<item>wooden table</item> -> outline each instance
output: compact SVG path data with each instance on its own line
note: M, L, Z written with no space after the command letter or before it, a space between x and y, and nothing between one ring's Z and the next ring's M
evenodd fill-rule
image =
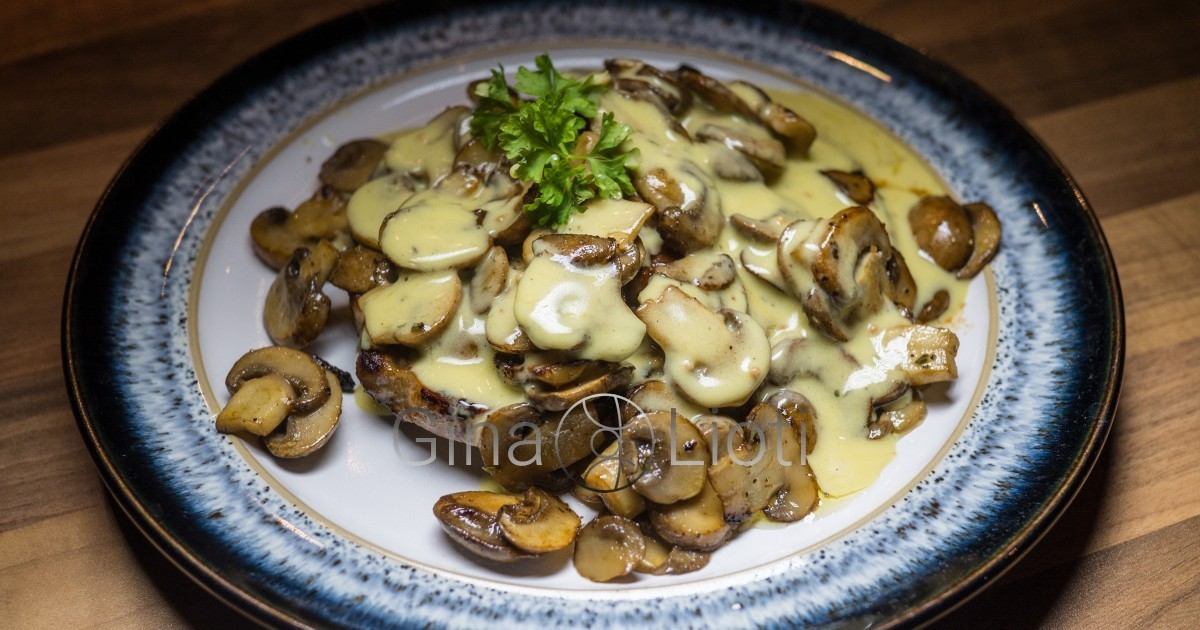
M1118 417L1104 454L1080 495L1044 541L993 586L945 620L961 624L1176 626L1194 624L1200 610L1200 449L1196 447L1200 400L1191 398L1200 377L1200 82L1200 3L1188 0L1130 3L1123 0L1014 0L1002 3L967 0L824 0L828 4L951 62L1011 107L1060 156L1095 205L1115 255L1124 289L1128 331L1125 379ZM11 0L0 4L0 297L0 623L8 627L161 626L245 623L159 555L108 499L78 432L66 395L59 356L60 307L72 250L96 199L123 160L159 120L239 61L294 32L362 5L361 0Z

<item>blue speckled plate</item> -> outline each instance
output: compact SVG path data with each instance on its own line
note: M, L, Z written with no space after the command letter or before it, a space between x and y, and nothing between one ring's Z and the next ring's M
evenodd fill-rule
M177 113L132 156L99 203L80 243L65 297L63 340L65 368L81 430L112 494L159 548L214 594L261 622L303 625L687 625L877 624L930 621L995 578L1043 535L1076 492L1101 448L1115 409L1123 356L1123 319L1118 281L1102 234L1081 193L1058 163L1012 116L967 80L895 41L820 8L746 0L722 6L664 2L457 3L456 11L398 6L375 8L316 28L262 54L220 80ZM395 128L428 116L434 93L477 76L496 59L525 60L543 50L581 62L623 52L660 59L686 59L715 73L786 85L790 76L840 99L877 120L924 157L958 197L990 201L1003 220L1005 241L988 284L978 279L993 340L982 349L977 391L964 417L916 475L858 519L809 545L787 542L804 529L745 532L707 572L654 582L585 589L551 570L511 576L466 564L436 533L427 503L410 504L395 499L424 485L397 478L394 492L356 497L354 484L340 486L341 503L329 500L327 471L342 467L365 484L393 478L371 456L370 423L345 427L313 463L279 466L241 442L215 433L206 388L222 346L209 330L222 330L221 310L203 302L223 298L220 275L240 277L221 240L244 243L245 208L298 201L311 189L313 171L281 167L288 160L319 160L329 153L321 129L346 129L349 108L372 106L379 116L396 106ZM234 302L228 312L252 313L258 303Z

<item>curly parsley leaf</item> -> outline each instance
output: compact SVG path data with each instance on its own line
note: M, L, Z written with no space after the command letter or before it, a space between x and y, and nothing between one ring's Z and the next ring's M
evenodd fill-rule
M594 83L591 76L579 81L558 73L547 54L535 59L536 71L521 67L516 74L515 88L519 92L537 97L531 101L512 102L502 68L492 73L492 79L475 87L479 98L471 125L472 133L490 148L500 147L514 164L512 171L513 176L536 185L536 195L524 208L539 226L557 226L566 223L574 212L583 212L585 202L598 198L617 198L634 194L629 169L636 165L637 150L623 151L621 147L631 134L631 128L615 121L611 113L605 113L594 131L597 137L590 151L576 153L580 135L596 117L598 98L605 87Z
M504 69L502 64L498 70L492 70L492 77L487 81L479 83L475 88L475 94L478 100L471 122L470 127L473 136L481 139L490 151L495 148L501 124L519 109L514 102L504 75Z

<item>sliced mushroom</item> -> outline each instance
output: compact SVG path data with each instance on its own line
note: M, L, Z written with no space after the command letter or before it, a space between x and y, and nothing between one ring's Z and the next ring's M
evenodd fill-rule
M878 417L873 421L868 423L867 439L878 439L893 433L905 433L918 425L925 419L927 412L926 404L911 391L909 396L888 405L879 411Z
M375 179L357 189L349 199L346 212L349 229L357 241L377 250L380 246L379 239L381 228L385 219L401 207L416 192L417 186L408 175L390 174Z
M639 303L659 298L667 288L673 286L701 302L710 309L718 310L723 308L743 312L748 311L748 295L736 273L736 266L728 255L707 250L689 254L677 260L665 263L655 263L651 269L653 273L638 296Z
M379 233L380 248L392 262L402 267L418 271L434 271L471 266L485 255L492 247L492 240L475 211L477 205L473 200L435 189L417 192L385 219Z
M921 325L912 325L888 329L883 336L882 343L886 353L894 364L896 369L902 373L906 382L914 386L920 386L950 380L957 378L956 356L960 342L953 332L943 328Z
M558 389L549 389L534 383L527 384L524 391L529 401L536 406L547 411L561 411L588 397L613 391L626 387L632 379L634 367L626 364L618 365L609 364L597 375L566 388Z
M647 220L654 213L654 207L646 203L621 199L598 199L585 204L583 212L573 214L565 225L557 228L557 233L587 235L615 239L618 250L627 247L635 240Z
M335 286L353 294L360 294L382 285L394 282L397 277L397 269L381 252L362 245L358 245L342 252L338 257L328 281Z
M872 181L860 170L850 172L830 169L819 172L834 183L842 193L854 203L860 205L866 205L873 201L875 193L875 187Z
M282 423L291 411L291 407L296 397L295 389L282 374L269 373L263 376L247 380L222 409L216 417L216 429L222 433L233 433L242 431L259 436L267 435Z
M735 263L727 254L701 254L691 254L670 263L654 266L655 272L683 283L692 284L705 291L718 291L728 287L737 279Z
M721 416L707 416L696 421L714 454L714 462L708 468L708 478L723 507L724 520L735 526L747 520L751 515L765 507L770 499L785 483L784 471L779 458L783 420L770 405L760 404L754 407L746 421L740 424Z
M520 272L514 272L510 269L511 276L507 282L507 286L494 302L490 305L484 326L485 336L489 344L498 351L516 355L524 354L533 350L533 344L517 322L514 309L516 286L521 277Z
M588 465L583 475L583 485L597 494L610 513L627 518L634 518L645 511L646 505L644 498L632 488L631 482L622 472L620 462L620 441L611 444L606 448Z
M806 155L817 135L815 127L807 120L790 109L772 101L766 93L756 86L744 81L734 81L729 84L730 90L741 98L752 109L757 113L758 117L773 133L784 141L790 151L798 155Z
M780 418L786 420L795 434L795 439L802 445L805 456L809 455L815 447L817 439L816 411L806 397L800 393L785 389L777 392L764 401L775 409Z
M684 395L696 403L708 407L736 406L744 403L766 377L769 368L770 347L762 327L746 314L730 310L713 311L675 287L668 287L659 298L644 303L637 309L637 316L646 323L646 330L665 353L664 370Z
M626 306L622 297L619 272L613 259L616 253L615 240L590 236L554 234L539 238L533 243L534 256L516 286L513 311L518 324L535 346L543 349L568 351L578 358L617 362L627 358L637 350L645 334L645 326Z
M552 387L562 387L580 380L589 370L596 371L610 371L617 366L603 362L584 360L568 360L566 361L554 361L526 367L526 371L531 378Z
M782 211L761 220L756 220L741 214L735 214L730 217L730 223L743 235L754 240L765 243L776 243L787 226L795 222L796 218Z
M892 250L885 228L873 211L864 206L855 206L839 213L828 222L826 231L811 265L814 281L834 299L842 303L853 303L861 296L854 280L854 274L861 256L873 250L879 252L885 260L891 258Z
M613 515L604 515L592 520L579 531L575 546L574 557L574 565L579 574L592 581L603 582L627 575L633 571L645 552L645 543L643 535L637 525L628 519Z
M639 174L634 178L634 184L639 194L657 208L659 213L658 231L667 245L682 254L708 247L716 242L724 222L720 207L720 200L713 181L691 162L681 162L678 169L672 174L661 168L655 168Z
M281 458L296 458L309 455L324 446L333 435L338 425L342 409L343 391L336 375L326 370L325 377L331 393L326 402L315 410L304 414L293 413L288 416L284 426L264 437L264 444L273 456Z
M739 115L748 120L757 121L759 113L723 83L703 73L691 66L681 65L675 73L681 82L719 111Z
M993 209L986 204L981 202L967 204L963 206L969 217L973 232L974 244L970 257L956 273L956 277L963 279L969 279L978 274L995 256L999 249L1001 240L1001 224Z
M446 109L425 125L402 133L394 140L385 154L386 164L391 171L431 185L451 171L457 149L455 139L462 119L471 112L466 106L455 106Z
M617 253L614 259L622 286L628 285L638 274L648 262L648 254L640 238L638 238Z
M919 200L909 211L908 220L918 245L924 251L942 268L952 272L963 266L971 256L973 248L973 233L970 218L962 206L945 196L927 196Z
M282 207L276 207L263 211L252 221L250 230L255 253L274 270L283 267L296 249L303 247L313 247L322 240L342 242L347 240L348 223L345 198L329 187L322 187L308 200L299 205L293 213Z
M486 313L494 302L504 290L509 273L509 267L508 258L503 248L497 246L492 248L476 267L470 283L471 309L477 314Z
M705 466L709 453L706 442L691 422L673 412L661 411L638 415L623 425L621 433L621 465L623 474L633 480L633 487L639 494L658 504L668 504L693 497L700 492L707 479Z
M398 344L416 348L421 346L441 333L451 322L462 298L462 284L455 270L420 272L401 272L394 283L375 288L359 296L358 303L364 318L364 328L372 343L377 345Z
M451 539L475 555L498 562L513 562L534 556L520 550L505 537L498 522L500 510L504 507L520 503L521 498L484 491L465 491L442 496L435 504L433 510L435 516Z
M674 76L640 60L628 59L610 59L605 61L605 67L614 78L614 86L619 91L641 97L647 94L653 95L672 115L680 115L692 105L692 95Z
M581 521L578 515L560 499L538 488L528 488L521 503L503 505L498 512L498 522L501 532L510 543L522 551L538 554L552 552L567 547L575 540Z
M780 440L778 454L781 459L784 484L764 507L764 513L769 519L780 522L794 522L806 516L817 506L819 496L815 476L806 461L806 456L812 452L816 442L816 413L806 398L795 392L782 390L765 401L775 409L779 417L786 421L786 425L780 428Z
M643 531L646 548L644 555L634 570L640 573L655 575L677 575L689 573L702 569L708 564L711 554L707 552L692 550L668 545L657 539L653 532Z
M714 140L704 141L700 146L708 152L708 158L714 174L719 178L727 181L742 182L761 182L764 177L763 173L752 159L745 154L731 148L725 144Z
M339 257L338 252L326 241L320 241L312 250L303 247L296 250L286 264L280 270L268 291L264 307L264 324L269 337L278 345L301 348L314 341L327 324L330 311L330 300L322 291Z
M814 378L830 388L838 389L850 374L861 367L860 363L840 346L819 337L811 338L788 338L773 346L768 381L774 385L786 386L797 378Z
M734 531L724 518L724 509L721 499L710 483L705 482L700 493L691 498L667 505L649 504L648 509L651 524L656 534L665 541L686 549L704 551L712 550L722 545Z
M714 124L705 124L696 131L696 137L701 140L715 141L750 158L763 176L769 179L778 175L786 165L786 153L783 144L771 137L757 137L745 132Z
M947 291L943 290L938 290L930 300L921 309L916 318L916 323L926 324L936 320L946 311L949 305L949 295Z
M227 375L225 382L227 389L235 395L247 381L272 373L282 376L296 389L296 396L292 406L292 412L305 413L317 409L330 397L331 389L327 382L325 370L316 363L311 356L299 350L276 346L271 346L250 351L236 361Z
M345 192L353 192L367 183L378 168L389 145L374 139L358 139L342 145L322 164L319 175L321 181L337 190Z
M887 273L890 284L888 291L888 296L897 306L901 307L902 313L909 317L915 306L917 291L917 285L901 252L893 247L891 259L887 263Z

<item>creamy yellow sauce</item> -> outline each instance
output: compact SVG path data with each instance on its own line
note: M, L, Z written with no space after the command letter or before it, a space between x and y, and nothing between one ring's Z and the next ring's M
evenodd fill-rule
M521 391L504 382L493 365L493 343L512 344L523 332L539 348L571 352L573 357L628 362L635 366L634 383L656 378L672 379L700 406L734 406L745 382L758 401L783 388L805 395L816 409L818 439L808 461L825 497L845 497L871 485L894 455L896 436L867 440L865 428L872 401L896 374L904 359L886 351L885 330L910 324L889 301L878 313L850 325L850 341L836 344L811 327L798 299L774 286L784 283L775 246L748 239L726 220L714 247L692 255L713 258L726 255L736 262L736 279L726 288L713 292L656 273L638 296L643 304L660 299L672 286L712 311L725 309L748 314L755 337L753 356L738 356L727 366L716 351L704 355L708 372L697 374L696 356L666 355L649 343L646 327L623 302L615 265L581 267L550 256L534 256L525 269L510 272L508 286L486 314L475 314L464 295L447 329L425 346L411 368L427 388L495 409L524 400ZM676 177L680 206L715 207L726 217L738 214L761 221L783 213L787 221L828 219L853 204L820 170L864 171L877 187L870 208L887 227L892 246L902 253L917 284L916 309L941 289L951 297L943 322L960 312L968 286L921 255L906 221L907 210L922 196L947 193L937 177L913 151L859 113L813 93L770 90L769 98L801 114L817 128L817 136L807 155L788 155L782 172L770 181L733 181L712 174L731 154L730 143L694 142L677 132L654 106L607 91L599 106L635 130L628 142L640 151L639 174L662 168ZM492 239L520 212L515 201L459 197L432 188L414 193L408 181L389 174L367 184L352 197L349 208L351 225L361 241L374 234L382 250L398 265L417 270L457 269L463 273L492 246ZM453 165L454 122L445 114L426 127L397 134L385 159L392 170L417 175L431 188ZM641 202L603 201L574 216L561 232L613 237L623 246L638 238L652 256L664 248L659 231L645 225L654 208ZM819 374L801 373L785 384L764 383L767 355L792 340L805 340L810 361L827 366ZM720 125L756 138L771 138L763 126L695 106L679 119L693 138L708 125ZM669 337L697 347L721 325L719 316L696 329L683 318ZM796 248L812 247L809 233L796 233ZM505 204L485 216L477 212L484 203Z

